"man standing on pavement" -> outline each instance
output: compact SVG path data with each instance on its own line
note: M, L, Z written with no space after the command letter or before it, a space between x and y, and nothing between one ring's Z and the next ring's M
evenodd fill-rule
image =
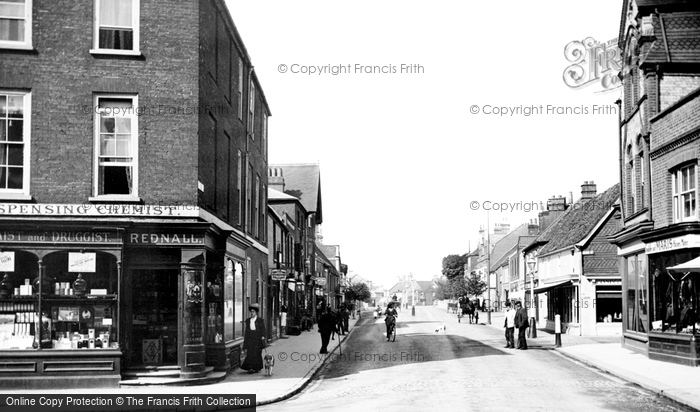
M525 350L527 349L526 334L526 330L529 326L528 315L527 310L523 308L521 302L516 302L516 313L514 319L515 328L516 326L519 332L518 339L518 344L516 349Z
M321 316L319 320L319 324L318 328L321 335L322 342L322 346L320 352L322 354L327 354L328 352L327 348L330 340L331 334L335 331L336 327L336 317L332 312L330 307L327 307L323 314Z
M347 334L349 331L349 325L350 311L349 311L347 306L344 306L341 312L342 313L343 321L344 332Z
M505 306L506 306L505 319L504 325L505 329L506 344L505 348L515 348L514 343L514 331L515 325L514 321L515 315L515 311L512 309L510 301L506 301Z

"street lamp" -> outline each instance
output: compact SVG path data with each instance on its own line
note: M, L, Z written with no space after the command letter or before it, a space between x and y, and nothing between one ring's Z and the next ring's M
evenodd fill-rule
M536 263L535 258L531 258L526 261L528 267L531 279L530 300L530 338L537 338L536 329L536 319L535 314L536 314L534 292L535 275L534 270Z

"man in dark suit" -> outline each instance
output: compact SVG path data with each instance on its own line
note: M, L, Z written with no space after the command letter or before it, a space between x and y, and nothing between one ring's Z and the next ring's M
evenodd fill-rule
M525 350L527 349L526 334L526 330L529 326L528 315L527 310L523 308L521 302L516 302L516 312L514 320L515 327L518 328L518 341L516 349Z
M328 353L327 349L330 339L331 335L336 329L336 323L337 325L336 316L332 312L330 307L327 307L323 314L320 317L318 328L321 335L322 342L322 346L320 352L322 354Z

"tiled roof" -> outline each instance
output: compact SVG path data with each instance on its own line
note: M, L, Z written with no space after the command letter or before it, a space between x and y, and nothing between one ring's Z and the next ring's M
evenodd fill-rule
M528 224L526 223L521 225L509 233L495 244L493 251L490 258L491 262L490 266L491 270L495 270L508 256L508 252L518 245L519 237L528 235Z
M613 205L618 201L620 194L620 185L618 183L598 195L592 199L586 200L580 200L575 203L543 232L537 237L536 242L547 242L538 253L541 255L574 245L582 240L595 228L598 223L610 210Z
M654 27L654 31L656 38L649 50L643 58L643 63L648 64L663 63L669 61L679 63L700 63L700 12L683 12L662 14L664 26L664 30L657 24L658 27Z
M319 164L286 164L282 165L269 165L269 168L277 168L282 170L285 186L284 193L298 198L306 210L311 213L316 213L316 223L322 223L322 213L320 168Z

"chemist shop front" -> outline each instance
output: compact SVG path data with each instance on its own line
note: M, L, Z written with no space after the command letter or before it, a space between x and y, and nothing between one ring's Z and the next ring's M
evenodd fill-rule
M104 221L53 221L0 220L0 335L0 387L33 389L38 388L114 387L145 371L168 371L179 379L198 379L215 370L226 370L238 363L241 331L234 324L244 316L241 306L246 243L237 244L229 238L230 234L207 222L187 221L116 224Z

